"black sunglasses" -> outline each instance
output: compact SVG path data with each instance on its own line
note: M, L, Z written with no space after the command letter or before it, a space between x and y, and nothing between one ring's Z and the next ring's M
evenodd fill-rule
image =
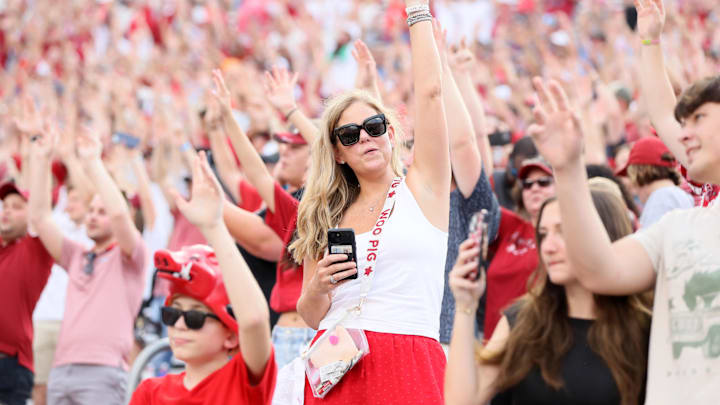
M205 322L206 318L210 317L219 321L221 319L216 315L211 313L195 310L183 311L174 307L165 306L161 308L161 316L163 324L170 326L174 326L180 317L182 316L187 327L193 330L198 330L202 328Z
M532 188L534 184L538 184L541 188L544 188L549 186L553 184L554 180L552 177L542 177L534 180L530 180L526 179L522 180L522 186L524 190L528 190Z
M334 138L339 139L344 146L350 146L360 141L360 132L363 128L371 137L378 137L384 134L387 130L387 126L388 122L384 114L378 114L368 118L363 121L362 125L354 124L347 124L333 130L333 134Z

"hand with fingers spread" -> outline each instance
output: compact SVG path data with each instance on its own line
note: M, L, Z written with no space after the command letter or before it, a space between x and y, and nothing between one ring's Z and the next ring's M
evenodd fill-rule
M214 84L214 88L211 92L221 107L224 112L231 111L232 105L232 99L231 94L225 82L224 78L220 69L214 69L212 72L212 76Z
M357 266L355 261L343 262L348 259L346 254L326 254L323 259L318 262L316 271L310 283L309 288L319 294L328 294L338 286L347 282L346 278L357 273Z
M486 286L486 279L484 271L478 274L479 265L480 249L478 240L473 236L461 243L457 260L449 275L448 282L454 297L457 308L469 309L473 311L477 308L480 297L484 294Z
M294 94L294 90L298 79L298 73L291 74L286 68L274 66L271 71L265 72L265 79L264 83L267 99L274 108L286 117L297 107Z
M188 201L175 192L175 202L177 207L183 215L194 225L201 229L209 229L222 223L223 201L223 193L220 185L208 163L204 152L200 152L194 159L192 170L192 180L191 199Z
M635 0L635 7L637 11L637 31L641 40L650 44L659 40L664 27L666 15L664 7L663 0Z
M78 157L84 162L87 163L95 159L100 159L102 155L102 145L99 139L89 128L83 127L80 132L76 140L76 148Z
M354 42L354 47L351 52L358 66L355 82L355 87L359 89L373 89L377 84L377 67L375 59L367 46L362 40L359 39Z
M528 133L532 136L539 152L550 164L556 170L564 168L573 163L577 163L581 160L583 148L583 136L577 116L571 109L568 98L558 82L554 80L547 82L535 76L533 83L537 93L538 102L533 110L535 121L528 129Z

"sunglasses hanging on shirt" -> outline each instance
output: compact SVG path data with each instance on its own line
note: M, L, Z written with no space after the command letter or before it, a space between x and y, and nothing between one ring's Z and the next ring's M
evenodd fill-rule
M384 114L378 114L368 118L363 121L362 125L354 124L347 124L333 130L333 136L341 142L345 146L350 146L359 142L361 130L364 129L369 136L378 137L384 134L387 130L388 121Z

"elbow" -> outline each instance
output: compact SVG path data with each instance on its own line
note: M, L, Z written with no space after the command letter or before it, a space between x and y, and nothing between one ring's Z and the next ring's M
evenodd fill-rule
M440 101L442 97L442 88L441 81L437 80L424 83L415 90L417 94L421 100L425 100L426 102L435 101Z

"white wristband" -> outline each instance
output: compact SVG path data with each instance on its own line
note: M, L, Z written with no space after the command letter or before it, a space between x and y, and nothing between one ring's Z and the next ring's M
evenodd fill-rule
M408 16L409 16L413 13L422 12L430 12L430 10L429 5L417 4L416 5L412 5L406 8L405 11Z

